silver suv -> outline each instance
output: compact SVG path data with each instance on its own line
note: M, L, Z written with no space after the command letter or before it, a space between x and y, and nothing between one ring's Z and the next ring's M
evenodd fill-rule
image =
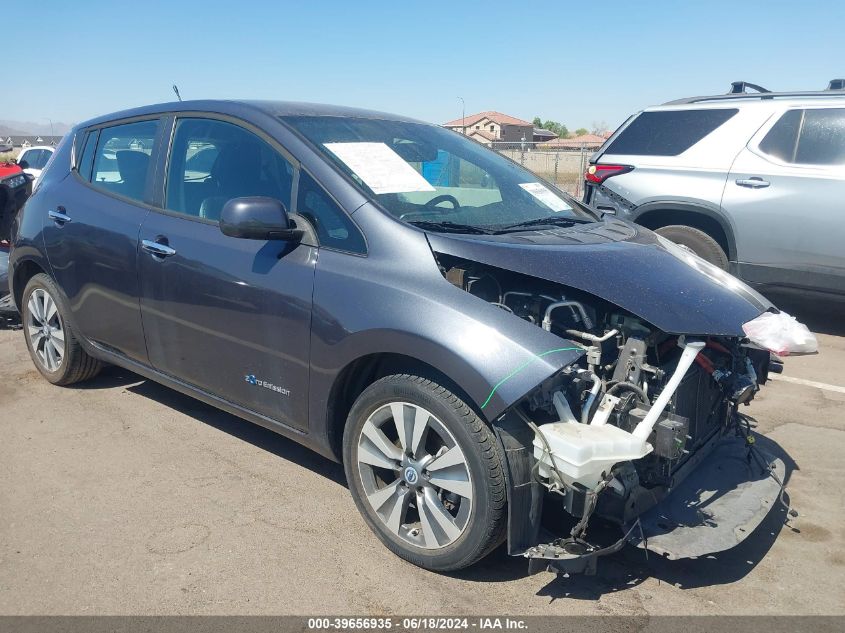
M826 91L776 93L746 82L735 82L727 95L689 98L649 108L630 117L592 157L585 178L585 202L602 211L633 220L696 252L699 256L757 286L811 290L845 295L845 80L833 80Z

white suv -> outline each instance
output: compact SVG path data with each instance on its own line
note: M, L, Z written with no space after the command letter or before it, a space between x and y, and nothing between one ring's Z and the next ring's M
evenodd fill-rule
M32 176L37 180L40 176L47 163L54 153L55 148L51 146L34 146L23 149L18 156L17 161L22 168L24 172Z
M703 258L756 285L845 294L845 80L833 80L827 90L813 92L773 93L753 84L734 82L730 94L686 99L648 108L630 117L592 157L586 175L585 202L602 211L631 219L691 249Z

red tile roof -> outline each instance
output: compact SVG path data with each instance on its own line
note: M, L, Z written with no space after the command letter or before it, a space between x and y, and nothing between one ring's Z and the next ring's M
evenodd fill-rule
M500 125L533 126L533 123L495 111L485 111L454 120L443 124L444 127L460 127L464 126L469 127L475 124L482 119L486 118Z
M496 136L492 133L491 133L486 130L470 130L467 132L467 136L472 137L476 136L480 136L488 141L492 141L496 140Z

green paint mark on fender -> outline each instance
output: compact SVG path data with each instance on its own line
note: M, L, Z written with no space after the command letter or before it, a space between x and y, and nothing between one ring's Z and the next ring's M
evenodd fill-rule
M583 351L583 347L568 347L564 348L558 348L549 350L536 355L512 371L493 387L487 398L481 407L482 409L486 407L499 387L532 364L534 362L544 357L555 353L567 351Z

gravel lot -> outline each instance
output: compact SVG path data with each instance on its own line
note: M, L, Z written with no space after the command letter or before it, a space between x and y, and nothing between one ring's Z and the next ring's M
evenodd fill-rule
M845 614L845 500L842 472L845 438L845 309L821 306L815 314L802 314L820 334L820 355L786 360L786 378L769 384L749 411L759 420L759 430L779 444L794 462L788 493L800 516L784 527L782 513L774 513L746 542L733 550L708 559L670 562L629 550L599 564L599 576L557 579L549 573L527 577L525 560L509 558L501 549L471 571L441 576L412 567L390 554L364 526L347 492L341 467L287 440L115 367L87 385L71 388L51 387L32 367L20 331L0 330L0 614L599 614ZM833 384L839 390L798 383L791 379Z

